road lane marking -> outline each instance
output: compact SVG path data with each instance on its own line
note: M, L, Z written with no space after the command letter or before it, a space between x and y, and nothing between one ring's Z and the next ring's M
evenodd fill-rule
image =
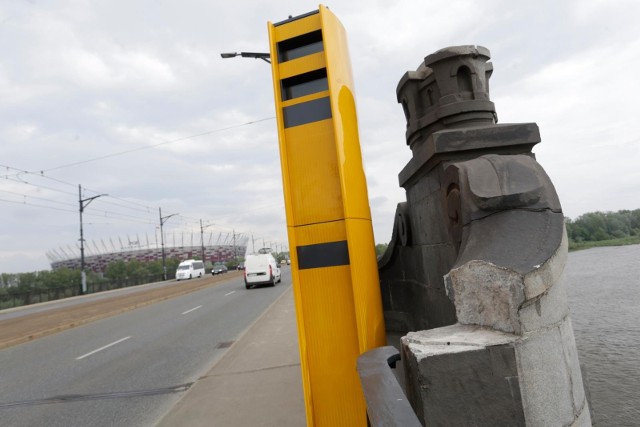
M183 315L184 315L192 312L202 307L202 305L200 305L198 306L193 308L182 313L180 314Z
M234 291L232 291L228 293L223 296L228 296L236 292Z
M106 349L122 342L127 340L131 338L131 336L127 336L127 337L121 339L106 345L81 356L76 358L76 360L80 360L92 355L98 352Z

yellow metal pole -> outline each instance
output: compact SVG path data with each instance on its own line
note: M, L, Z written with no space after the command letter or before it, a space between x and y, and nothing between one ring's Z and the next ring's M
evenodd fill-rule
M285 203L300 347L302 375L308 426L367 426L366 408L356 370L356 359L362 352L386 344L371 218L359 141L354 90L345 30L334 14L321 5L318 10L274 24L269 22L270 47Z

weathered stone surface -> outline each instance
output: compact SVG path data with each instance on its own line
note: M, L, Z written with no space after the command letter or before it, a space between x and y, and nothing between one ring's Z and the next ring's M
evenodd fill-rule
M456 268L470 261L481 259L503 267L511 269L522 274L526 274L546 263L557 251L561 244L564 227L564 218L562 214L548 211L532 211L515 209L500 212L477 221L472 221L465 229L463 234L466 238L462 243L459 255L455 263Z
M446 223L446 217L442 207L441 193L437 192L428 195L412 204L412 214L410 218L413 242L416 245L431 245L444 243L448 242L449 238L447 229L441 225Z
M520 309L518 314L521 327L521 332L524 334L557 324L569 316L569 312L564 281L560 278L557 283L546 292L535 298L527 301Z
M520 373L520 383L526 419L531 426L569 425L575 421L574 406L572 400L572 380L570 370L565 359L564 342L560 333L560 327L542 333L531 334L517 347L518 369Z
M544 426L559 425L591 425L570 323L567 318L552 328L523 336L498 332L493 329L459 324L430 330L408 333L401 341L408 396L425 425L464 425L472 420L477 426L510 425ZM462 413L455 408L466 408Z
M518 317L518 309L524 301L524 285L522 276L517 272L483 261L478 260L469 262L453 270L446 277L446 285L449 298L454 302L458 322L465 325L478 325L492 328L498 331L510 333L520 333L520 325Z
M497 332L484 328L469 326L455 325L436 329L411 333L402 338L403 361L408 365L406 383L411 385L408 396L413 403L422 422L428 426L468 426L471 419L475 425L498 426L512 426L525 425L524 416L517 377L518 376L514 346L517 336Z
M488 80L493 69L492 63L488 62L489 52L486 48L473 46L460 47L446 48L426 57L424 63L415 71L408 71L399 82L397 90L398 102L402 104L407 121L407 143L412 147L423 139L425 133L430 133L448 126L454 126L467 123L495 123L495 108L488 95L489 89Z
M571 322L569 318L560 324L560 333L563 343L562 347L564 351L564 355L571 384L571 390L573 398L573 407L575 413L579 413L588 405L583 385L581 365L580 365L575 344L575 339Z
M455 306L458 322L464 324L486 326L505 332L518 334L539 329L559 322L568 315L566 296L560 283L567 252L566 234L565 232L562 243L554 255L541 265L535 265L531 271L525 274L484 261L477 260L468 262L461 266L453 269L445 276L447 294Z
M573 424L571 424L571 427L592 427L591 414L588 407L585 407L579 414L577 418Z
M452 129L443 129L428 135L421 143L413 146L413 157L399 174L399 184L408 190L439 164L452 160L456 161L474 159L480 155L489 153L505 155L517 155L522 154L533 156L531 152L533 146L540 142L539 127L534 123L526 123L524 124L497 124L489 126L471 126L466 128ZM435 183L440 185L440 180Z
M528 301L546 292L561 280L562 275L565 266L568 253L568 240L565 227L562 227L562 238L559 246L554 254L546 261L540 265L534 265L534 270L526 274L525 279L525 296Z

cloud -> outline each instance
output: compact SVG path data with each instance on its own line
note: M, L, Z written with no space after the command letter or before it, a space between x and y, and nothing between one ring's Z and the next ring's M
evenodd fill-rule
M265 51L269 48L266 23L317 9L317 4L285 0L274 3L200 1L143 3L67 1L47 2L9 2L0 9L0 45L4 58L0 66L0 138L3 150L0 195L5 231L0 247L0 272L49 268L44 252L53 248L76 244L78 237L78 183L88 195L108 193L87 207L87 239L100 241L136 233L155 235L160 206L164 214L180 213L165 224L171 232L199 232L199 219L215 224L211 232L244 232L260 239L287 244L271 71L264 61L237 58L222 60L218 54L227 51ZM534 151L556 185L566 214L573 217L588 211L636 208L640 195L638 124L633 103L640 93L640 82L632 76L639 64L640 45L636 22L640 6L632 2L585 1L516 3L503 0L436 2L355 1L329 5L347 30L355 83L361 144L376 240L384 243L390 238L396 204L406 199L396 176L412 156L405 142L405 121L394 90L405 71L414 70L427 54L454 44L479 44L490 48L495 69L490 88L501 122L538 122L543 140ZM42 254L21 265L11 254Z

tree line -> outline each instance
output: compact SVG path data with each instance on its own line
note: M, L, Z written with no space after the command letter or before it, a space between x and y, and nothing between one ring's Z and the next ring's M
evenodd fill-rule
M640 209L634 210L621 210L617 212L594 212L586 213L573 220L566 218L565 221L568 235L570 242L578 243L587 242L594 242L640 236Z
M81 286L81 273L79 269L60 268L52 271L47 270L24 273L0 273L0 297L4 294L14 294L43 289L53 289L66 287ZM138 283L145 283L162 279L163 268L161 259L150 262L142 262L135 260L126 261L120 260L109 263L102 274L87 270L87 284L112 283L118 283L126 281ZM168 276L173 277L180 260L167 258L166 263Z

